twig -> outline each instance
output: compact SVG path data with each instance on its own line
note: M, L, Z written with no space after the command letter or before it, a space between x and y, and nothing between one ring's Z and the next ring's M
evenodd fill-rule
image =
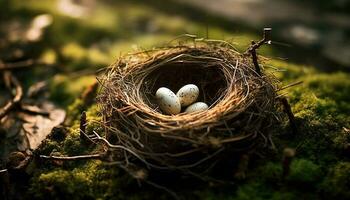
M179 200L180 199L178 195L173 191L165 187L160 185L148 180L145 180L146 183L154 187L164 191L168 193L172 197L176 200Z
M23 61L8 63L4 63L0 62L0 71L7 70L12 70L25 68L35 66L33 65L37 65L52 66L52 64L48 64L43 62L39 62L32 59L27 60Z
M261 74L261 72L260 67L258 61L256 50L257 49L253 49L251 50L252 60L256 71L260 76ZM257 44L253 41L252 42L251 44L253 45L253 46Z
M41 92L45 90L48 86L48 85L47 81L42 81L38 82L30 86L27 91L27 97L31 98L37 95Z
M279 97L279 101L280 100L289 119L290 124L293 132L295 134L297 134L298 131L293 112L292 112L290 104L289 104L287 99L284 97Z
M284 86L277 90L279 91L284 90L291 87L298 85L303 83L303 81L297 81L299 82L295 82Z
M35 106L30 105L22 103L20 105L20 111L30 114L36 115L40 115L48 117L50 116L50 113Z
M4 74L4 78L5 80L9 80L9 85L14 85L16 93L14 97L9 101L8 101L4 107L0 108L0 119L1 119L8 114L9 111L11 110L19 103L23 96L23 90L19 82L15 76L9 71L5 71Z
M131 154L137 158L148 166L155 166L149 163L145 160L141 158L138 154L134 152L130 149L121 145L116 145L112 144L106 139L102 137L95 131L92 132L94 133L96 137L92 140L95 140L103 142L103 144L112 149L118 149L123 150L130 153Z
M272 28L264 28L263 39L262 39L256 43L257 42L253 41L251 42L251 46L248 48L244 54L245 55L251 54L254 66L255 66L255 69L258 74L261 75L261 72L260 67L258 63L258 59L256 51L258 48L264 44L270 44L271 42L270 37Z
M0 170L0 174L3 173L7 172L9 170L5 169L1 169L3 170Z
M35 64L34 60L30 59L29 60L16 62L8 63L4 63L0 62L0 70L8 70L20 68L29 67Z
M249 54L253 51L257 49L264 44L270 44L271 42L271 33L272 29L270 28L264 28L263 31L264 29L263 35L263 39L262 39L256 43L254 41L254 44L253 44L248 48L244 54Z
M87 120L86 113L84 110L81 114L80 121L80 140L84 143L88 143L86 142L90 139L86 136L85 132L86 133Z
M82 99L84 103L84 107L88 107L89 106L94 102L97 90L99 85L97 81L95 81L95 82L86 88L82 94L81 99Z
M94 159L102 159L104 154L100 154L102 153L98 154L85 155L73 156L52 156L40 155L40 158L48 159L53 160L77 160Z

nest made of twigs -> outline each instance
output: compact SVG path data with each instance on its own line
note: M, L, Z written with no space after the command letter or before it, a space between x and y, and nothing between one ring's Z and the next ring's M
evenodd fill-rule
M98 100L103 116L105 129L109 140L126 148L121 155L126 163L141 161L150 168L192 170L197 169L206 170L219 160L226 159L236 152L246 152L260 146L266 145L269 127L274 123L276 110L276 93L278 86L275 78L271 75L257 73L249 55L241 54L225 42L213 43L205 42L201 44L175 46L140 52L122 57L105 72L100 78L102 89L99 95ZM157 89L164 86L176 92L182 86L191 83L197 85L201 91L199 99L209 105L209 110L190 114L182 113L175 115L167 115L162 113L157 104L154 96Z

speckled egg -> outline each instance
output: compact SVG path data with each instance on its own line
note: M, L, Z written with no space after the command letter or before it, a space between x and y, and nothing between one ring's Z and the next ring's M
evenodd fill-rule
M156 92L156 97L159 106L162 111L167 114L176 114L180 113L181 109L181 105L179 99L170 89L164 87L160 87Z
M197 102L195 103L194 103L186 108L185 112L187 113L191 113L194 112L207 110L209 108L207 104L203 102Z
M188 84L179 89L179 90L176 95L177 95L180 101L182 107L188 106L189 105L196 101L199 95L199 89L196 85L192 84Z

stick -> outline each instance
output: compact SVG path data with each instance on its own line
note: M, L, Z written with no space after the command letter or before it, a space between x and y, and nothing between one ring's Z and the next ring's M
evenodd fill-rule
M0 71L7 70L12 70L26 68L31 67L35 65L41 65L48 66L52 66L52 64L48 64L43 62L39 62L32 59L30 59L28 60L23 61L8 63L4 63L0 62Z
M0 70L8 70L21 68L30 67L34 65L35 64L34 60L30 59L30 60L15 62L11 63L4 63L0 62Z
M1 119L8 114L8 112L14 108L21 100L23 96L23 90L20 84L20 83L14 75L9 71L5 71L4 74L4 78L5 80L9 80L9 83L14 85L15 87L16 94L15 95L11 100L6 103L4 107L0 108L0 119Z
M279 89L278 91L284 90L291 87L298 85L303 83L303 81L297 81L299 82L295 82L284 86Z
M253 44L248 48L244 54L250 54L252 51L257 49L264 44L270 44L271 42L271 33L272 29L270 28L264 28L263 31L264 29L263 35L263 39L262 39L256 43L254 41L254 44Z
M270 44L271 42L270 37L272 28L264 28L263 39L262 39L256 43L255 41L252 41L251 45L246 51L244 54L245 55L251 54L254 66L255 66L255 69L258 74L261 75L261 72L260 67L258 63L258 59L257 55L256 50L257 49L264 44Z
M86 133L87 120L86 113L84 110L81 114L80 121L80 138L81 142L86 143L88 143L86 142L90 140L89 139L86 135L85 133Z
M38 108L38 107L22 103L18 104L20 105L20 111L30 114L35 115L40 115L48 117L50 116L50 113L44 110Z
M102 159L103 155L104 154L90 154L92 155L87 155L71 156L52 156L40 155L40 158L48 159L53 160L77 160L94 159Z
M285 97L281 97L279 98L284 108L284 110L286 113L289 119L290 124L293 132L295 135L298 131L297 130L297 126L295 121L295 117L291 109L291 108L290 104L289 104L287 99Z
M260 67L258 61L256 50L257 49L252 49L251 51L252 59L255 69L256 72L260 75L261 75L261 72ZM253 46L257 44L253 41L252 42L251 44L253 45Z

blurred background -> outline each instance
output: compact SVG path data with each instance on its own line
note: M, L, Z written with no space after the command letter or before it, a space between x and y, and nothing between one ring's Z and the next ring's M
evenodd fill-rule
M18 0L1 0L0 8L1 12L1 49L6 49L4 40L20 43L30 43L41 42L28 52L42 56L48 61L62 64L62 70L67 71L82 69L98 69L111 63L121 54L134 49L147 48L162 45L179 35L186 33L193 34L198 36L231 41L242 50L248 47L250 40L261 38L262 27L273 27L273 45L269 48L263 49L263 55L278 58L287 59L292 62L313 65L322 70L349 70L350 62L350 0L335 0L331 1L323 0L215 0L149 0L145 1L131 0L31 0L24 1Z

